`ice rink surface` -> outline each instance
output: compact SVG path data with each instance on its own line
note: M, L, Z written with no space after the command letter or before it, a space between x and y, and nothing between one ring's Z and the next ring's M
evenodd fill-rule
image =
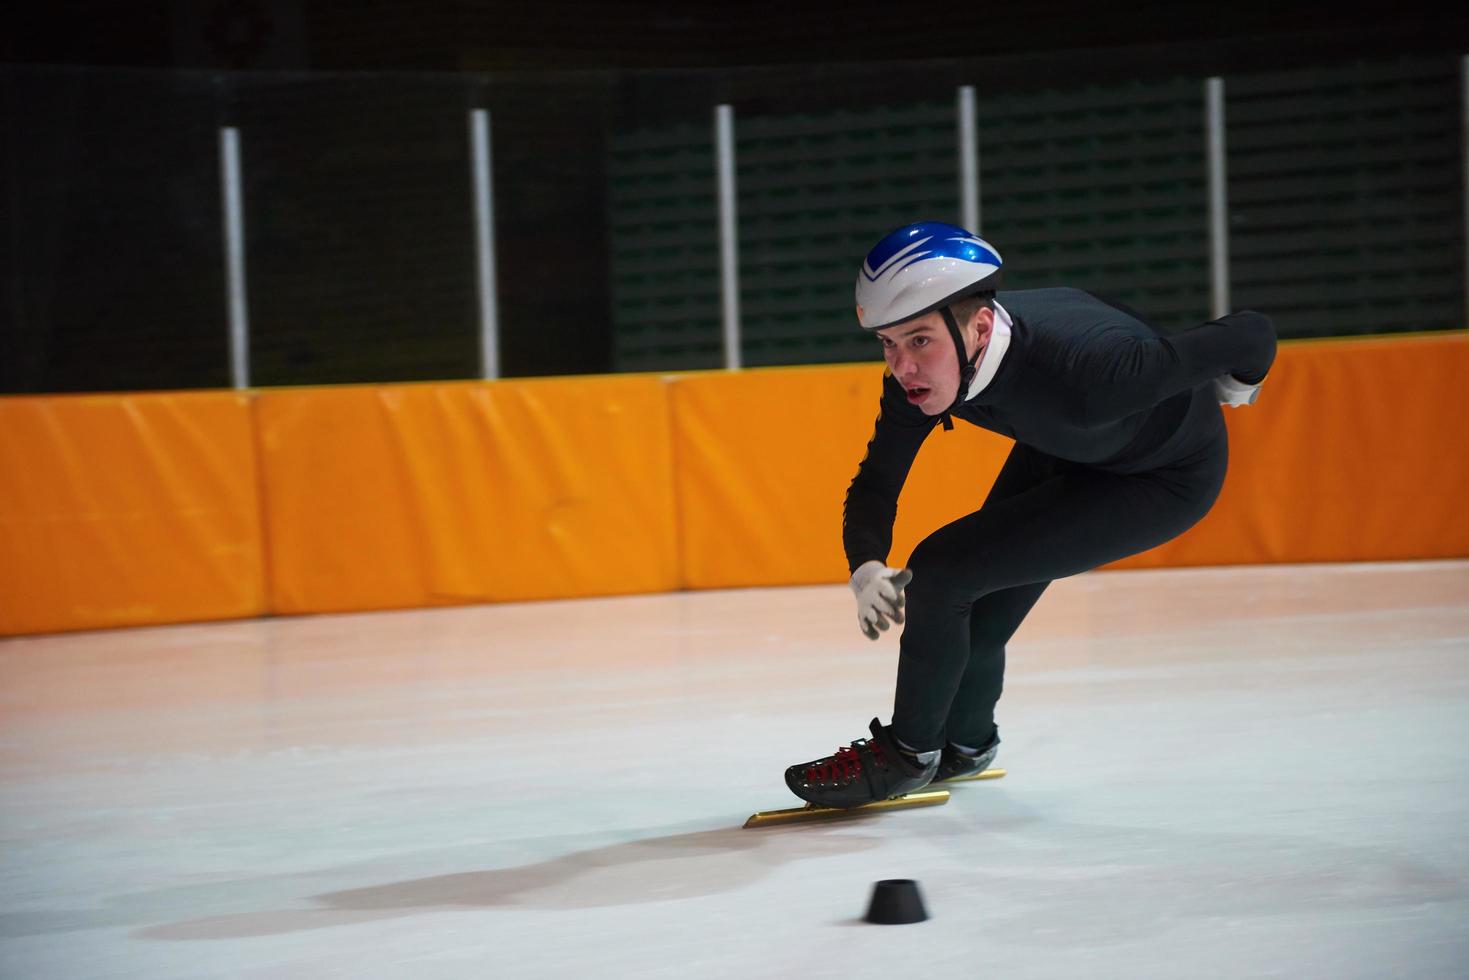
M863 640L845 587L771 589L269 620L12 639L0 642L0 977L9 978L646 977L1444 978L1469 976L1469 562L1440 562L1093 573L1054 584L1012 644L1001 722L1003 780L955 786L948 805L831 824L741 830L749 813L797 804L780 780L784 766L828 753L890 715L897 640ZM873 926L860 921L873 881L917 878L932 918L914 926Z

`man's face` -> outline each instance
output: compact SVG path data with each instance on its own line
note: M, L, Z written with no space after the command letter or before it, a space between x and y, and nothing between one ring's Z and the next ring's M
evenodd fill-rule
M954 402L959 382L959 372L954 345L940 314L935 312L892 327L877 331L890 372L903 387L910 403L916 405L927 415L939 415Z

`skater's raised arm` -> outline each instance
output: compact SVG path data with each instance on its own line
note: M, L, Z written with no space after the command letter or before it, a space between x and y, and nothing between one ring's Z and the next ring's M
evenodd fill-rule
M1102 424L1145 410L1177 394L1228 377L1247 389L1260 383L1272 365L1276 352L1276 332L1269 318L1252 310L1224 316L1173 336L1142 336L1121 330L1094 337L1083 350L1071 352L1078 385L1077 420L1084 424Z
M926 416L908 404L901 385L889 373L884 376L883 396L873 435L846 494L843 515L843 541L850 572L870 560L885 562L890 548L898 498L917 452L937 421L936 417Z

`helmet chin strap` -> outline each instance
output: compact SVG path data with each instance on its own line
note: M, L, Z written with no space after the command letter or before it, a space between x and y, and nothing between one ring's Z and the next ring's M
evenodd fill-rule
M950 307L944 306L939 310L955 345L956 354L959 362L959 384L954 401L940 416L944 430L953 430L951 413L961 405L977 372L976 362L983 351L983 346L977 347L974 355L966 359L964 341L958 325Z

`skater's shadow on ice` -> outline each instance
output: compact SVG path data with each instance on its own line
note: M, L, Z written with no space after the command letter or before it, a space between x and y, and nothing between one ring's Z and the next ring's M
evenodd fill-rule
M1333 844L1313 836L1249 833L1208 834L1033 819L1019 806L1008 821L988 821L979 839L975 828L937 819L925 835L942 853L962 842L949 861L951 883L979 895L1005 894L1006 908L989 919L989 927L1013 944L1042 946L1116 944L1162 934L1177 924L1203 918L1334 913L1408 909L1463 899L1465 883L1437 866L1376 846ZM795 862L880 849L892 837L856 823L749 830L730 828L690 830L574 850L548 860L505 868L432 875L302 897L301 875L197 885L188 890L128 896L110 926L188 907L217 913L138 929L133 937L163 940L223 940L283 934L437 913L496 909L567 911L697 898L751 886L773 870ZM311 878L361 880L387 876L370 865L330 869ZM463 850L420 857L441 867L471 864ZM1064 936L1045 924L1069 922ZM1136 898L1152 911L1138 915ZM417 859L402 855L394 866Z
M792 861L850 854L880 846L884 838L853 833L851 826L834 825L829 833L825 828L778 829L755 832L730 827L646 838L572 852L550 860L514 867L440 875L319 894L309 898L320 907L218 915L140 929L135 937L178 940L223 939L278 934L400 917L426 912L497 907L567 910L695 898L750 885L773 869Z

